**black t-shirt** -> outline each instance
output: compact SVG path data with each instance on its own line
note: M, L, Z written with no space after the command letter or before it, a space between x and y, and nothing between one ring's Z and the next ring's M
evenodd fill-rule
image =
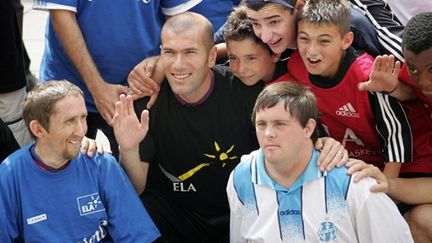
M1 27L0 50L0 93L5 93L14 91L19 89L25 87L26 83L24 68L22 45L22 40L16 16L13 0L2 0L0 3L0 23Z
M12 132L6 124L0 119L0 163L8 156L19 148L19 146L12 133Z
M161 88L161 92L155 105L150 112L150 127L148 135L140 145L140 156L142 161L151 162L146 187L158 190L180 207L207 218L229 215L229 208L226 193L226 186L230 172L239 162L242 155L247 154L258 148L255 130L251 120L251 113L257 96L263 87L262 83L250 87L246 86L231 74L226 66L217 66L213 68L214 80L212 89L207 99L198 105L192 106L181 104L172 91L166 80ZM138 108L139 114L144 108Z

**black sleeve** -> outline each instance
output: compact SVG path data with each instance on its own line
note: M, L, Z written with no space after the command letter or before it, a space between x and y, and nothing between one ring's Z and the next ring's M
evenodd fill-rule
M405 61L404 60L401 48L401 38L403 33L404 27L393 13L390 8L390 7L385 1L381 0L351 0L351 3L355 6L369 19L372 24L378 35L378 39L380 48L380 52L383 54L391 54L401 61Z
M383 155L385 162L411 162L413 154L412 148L413 146L411 127L402 105L394 98L386 94L381 93L369 92L369 100L376 119L376 129L384 142Z
M15 139L12 132L6 124L0 119L0 163L8 156L15 151L20 148L19 145Z

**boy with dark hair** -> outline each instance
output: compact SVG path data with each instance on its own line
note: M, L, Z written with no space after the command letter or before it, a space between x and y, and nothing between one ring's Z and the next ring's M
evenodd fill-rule
M413 133L414 161L401 167L401 177L409 177L407 178L389 179L389 185L388 194L393 198L406 204L403 209L407 211L404 215L410 226L414 238L416 242L431 242L432 238L432 221L430 220L432 213L432 199L426 195L431 195L430 189L432 184L432 70L432 29L430 24L432 21L432 12L426 12L417 15L410 19L405 29L402 40L402 49L406 62L402 68L400 74L401 78L399 80L387 80L391 82L366 82L359 85L361 90L386 91L392 91L391 95L403 100L402 105L404 106L411 123ZM394 65L394 58L388 56L378 57L383 60L380 68L388 66ZM373 173L367 174L381 180L385 180L385 177L377 175Z
M288 80L287 74L286 61L279 60L280 55L273 53L273 51L254 34L252 26L247 18L246 7L240 6L233 10L228 19L224 34L224 36L227 48L229 61L229 66L232 73L236 76L246 85L253 85L260 81L264 81L266 86L283 75L284 80Z
M298 19L298 52L294 53L288 63L288 68L292 76L301 83L309 87L317 97L319 110L322 114L321 120L328 129L329 135L342 143L350 153L350 157L358 158L384 169L384 173L389 177L397 177L402 163L412 160L412 153L411 134L410 127L404 112L397 100L383 93L370 92L366 93L357 91L357 83L368 80L373 64L373 58L366 54L359 53L350 47L353 40L353 34L349 29L351 5L347 0L308 0L299 14ZM398 78L389 74L383 78Z

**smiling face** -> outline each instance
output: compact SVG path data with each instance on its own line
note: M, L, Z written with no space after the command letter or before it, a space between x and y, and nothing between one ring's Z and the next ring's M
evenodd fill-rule
M403 51L407 65L409 76L413 80L426 96L432 99L432 46L431 48L421 51L418 55L404 48Z
M167 79L174 93L178 95L187 102L192 103L196 102L205 96L210 88L212 79L210 68L214 66L216 58L216 48L210 48L203 43L203 38L201 34L201 28L193 27L183 31L176 33L168 28L164 28L161 35L161 62Z
M272 81L272 79L278 59L278 55L272 54L269 51L262 43L257 43L251 38L247 38L238 41L234 40L226 40L229 60L229 66L232 73L236 76L246 85L253 85L262 80L266 82Z
M251 22L255 33L259 38L271 48L274 53L280 54L289 48L295 48L296 44L295 42L296 38L296 17L295 12L289 10L278 4L270 3L257 11L247 8L247 14L248 18Z
M304 21L299 21L298 26L298 30L297 43L299 52L306 67L309 73L329 78L333 77L337 72L342 61L345 53L351 44L353 39L353 35L350 31L342 37L337 26L333 24L317 24Z
M67 95L56 103L54 107L54 112L49 119L49 129L41 129L39 136L38 134L37 144L43 144L43 146L50 149L51 157L55 158L59 161L65 161L73 159L78 155L81 144L81 142L87 131L87 124L86 122L87 112L84 99L82 96Z
M312 143L310 137L315 127L315 123L311 120L303 128L298 120L290 114L289 110L285 110L283 101L281 101L274 106L269 108L265 108L256 112L255 125L257 136L260 147L264 152L266 163L269 163L273 165L291 163L301 161L309 161L302 157L306 154L301 151L307 151L312 147Z

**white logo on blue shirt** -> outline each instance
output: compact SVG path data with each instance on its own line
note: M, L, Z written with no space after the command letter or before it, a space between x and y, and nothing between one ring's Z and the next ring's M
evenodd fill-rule
M105 210L104 206L100 198L99 193L94 193L88 195L77 197L77 201L80 214L82 216L102 211L106 211Z
M322 242L328 242L336 239L336 234L337 230L335 225L331 222L329 221L325 221L321 223L318 232L319 240Z

